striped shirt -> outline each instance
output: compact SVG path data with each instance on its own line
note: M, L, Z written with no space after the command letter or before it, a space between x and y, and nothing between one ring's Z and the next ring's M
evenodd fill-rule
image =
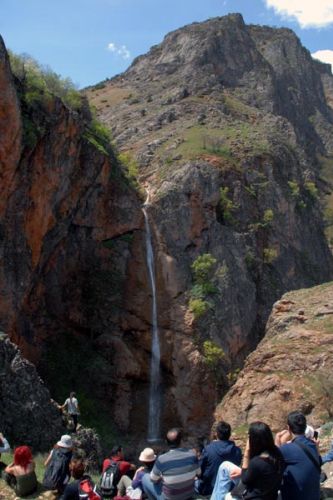
M156 461L150 475L152 481L156 482L162 479L162 493L167 500L185 500L191 498L194 494L194 480L196 475L200 473L199 463L195 453L191 450L183 448L175 448L177 449L172 449L166 453L159 456Z

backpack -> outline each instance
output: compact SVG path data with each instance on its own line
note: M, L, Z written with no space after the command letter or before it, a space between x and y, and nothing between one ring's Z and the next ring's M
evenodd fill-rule
M103 498L112 498L116 495L117 491L117 485L120 479L120 475L119 464L116 462L112 462L106 469L103 473L100 482L100 490Z
M62 487L64 483L66 476L69 476L69 464L72 454L71 452L61 450L57 448L53 450L51 460L46 469L43 480L43 485L48 489L58 489Z
M94 483L89 477L86 477L79 482L79 499L90 500L101 500L102 497L100 495L97 491L96 485Z

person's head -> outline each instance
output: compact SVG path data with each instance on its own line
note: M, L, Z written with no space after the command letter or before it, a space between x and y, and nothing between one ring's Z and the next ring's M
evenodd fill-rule
M70 435L62 435L60 440L56 443L56 447L59 447L67 449L71 449L73 446L73 444L72 439Z
M257 456L264 452L274 455L276 450L273 437L272 432L269 426L263 422L258 421L250 424L249 429L249 434L250 458Z
M122 446L120 445L115 445L111 450L110 456L113 457L118 457L123 458L123 453Z
M76 393L74 392L70 392L70 399L75 398L76 398Z
M32 461L33 459L31 449L27 446L20 446L15 449L14 454L14 464L23 467L25 470Z
M288 426L290 431L295 435L303 435L305 432L307 424L306 423L306 419L303 413L299 411L294 411L290 413L289 412L287 419Z
M222 440L225 441L229 440L229 439L231 435L231 427L229 423L223 421L219 421L221 422L218 422L215 428L215 434L218 440Z
M171 428L167 433L166 438L167 444L168 444L170 448L178 448L182 440L182 433L181 429L177 428Z
M140 453L139 460L139 461L149 468L153 468L152 467L156 459L156 454L155 454L153 449L151 448L146 448Z
M83 455L79 453L74 453L72 456L69 467L71 474L74 479L79 479L84 475L85 469L85 463Z

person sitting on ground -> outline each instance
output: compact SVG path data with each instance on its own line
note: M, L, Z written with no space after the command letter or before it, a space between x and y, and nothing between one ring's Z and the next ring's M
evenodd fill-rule
M216 481L211 499L218 500L237 498L236 494L242 494L244 499L268 500L276 500L281 482L284 468L284 463L282 455L274 443L272 432L268 425L262 422L255 422L250 424L249 429L249 435L244 454L242 468L241 468L230 462L224 462L220 465ZM241 484L242 492L239 492L238 482L241 478Z
M119 466L119 471L120 477L136 469L135 465L128 462L124 460L124 458L123 449L121 445L117 445L112 448L110 455L110 458L106 458L103 462L103 473L113 462L117 462Z
M0 433L0 478L1 478L3 473L6 466L6 464L5 463L1 461L1 453L5 453L9 451L10 450L10 446L7 440L3 435L4 434Z
M199 463L201 470L201 474L200 478L196 480L195 487L198 494L207 496L212 494L214 487L218 470L222 462L227 461L239 466L241 462L241 449L236 446L234 442L230 440L231 432L231 427L227 422L221 421L215 427L213 431L214 440L204 447Z
M153 499L174 500L178 499L185 500L192 498L194 494L194 482L196 475L200 474L200 469L198 460L195 452L191 449L181 448L182 434L181 430L177 428L173 428L168 431L167 436L167 440L170 450L157 458L151 473L143 475L142 483L144 491L150 500Z
M82 484L82 481L87 480L92 481L89 475L85 473L86 466L84 458L82 454L78 452L74 452L71 459L69 466L70 473L74 481L67 484L59 500L80 500L80 484Z
M134 490L138 488L143 492L142 480L144 475L151 472L155 462L156 456L152 448L146 448L140 453L139 460L143 465L137 469L134 475L133 480L129 477L127 475L123 475L118 483L117 487L119 496L125 496L127 488L131 488Z
M299 410L289 413L287 420L288 428L278 433L274 442L278 445L286 463L281 490L282 500L319 500L320 496L320 485L321 459L315 442L305 437L306 425L306 418Z
M5 479L8 485L14 489L17 496L23 497L31 494L37 490L37 480L35 472L35 465L30 448L27 446L20 446L14 450L14 462L7 466L5 470Z
M70 477L69 465L72 455L73 442L71 436L67 435L63 435L59 441L56 444L49 454L44 464L46 468L43 481L43 485L48 489L52 490L56 490L60 493L62 493Z
M1 453L5 453L9 451L10 450L10 446L7 440L1 432L0 434L0 459L1 457Z
M69 416L73 421L73 432L75 433L77 428L78 422L78 417L80 414L78 401L76 397L76 393L75 392L71 392L69 398L67 398L62 406L58 407L62 410L66 409L67 412Z

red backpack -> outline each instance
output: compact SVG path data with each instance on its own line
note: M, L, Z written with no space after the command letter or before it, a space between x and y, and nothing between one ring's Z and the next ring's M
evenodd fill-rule
M97 492L96 486L93 481L89 478L84 478L86 479L81 480L79 484L79 498L83 500L100 500L102 499L101 495Z

